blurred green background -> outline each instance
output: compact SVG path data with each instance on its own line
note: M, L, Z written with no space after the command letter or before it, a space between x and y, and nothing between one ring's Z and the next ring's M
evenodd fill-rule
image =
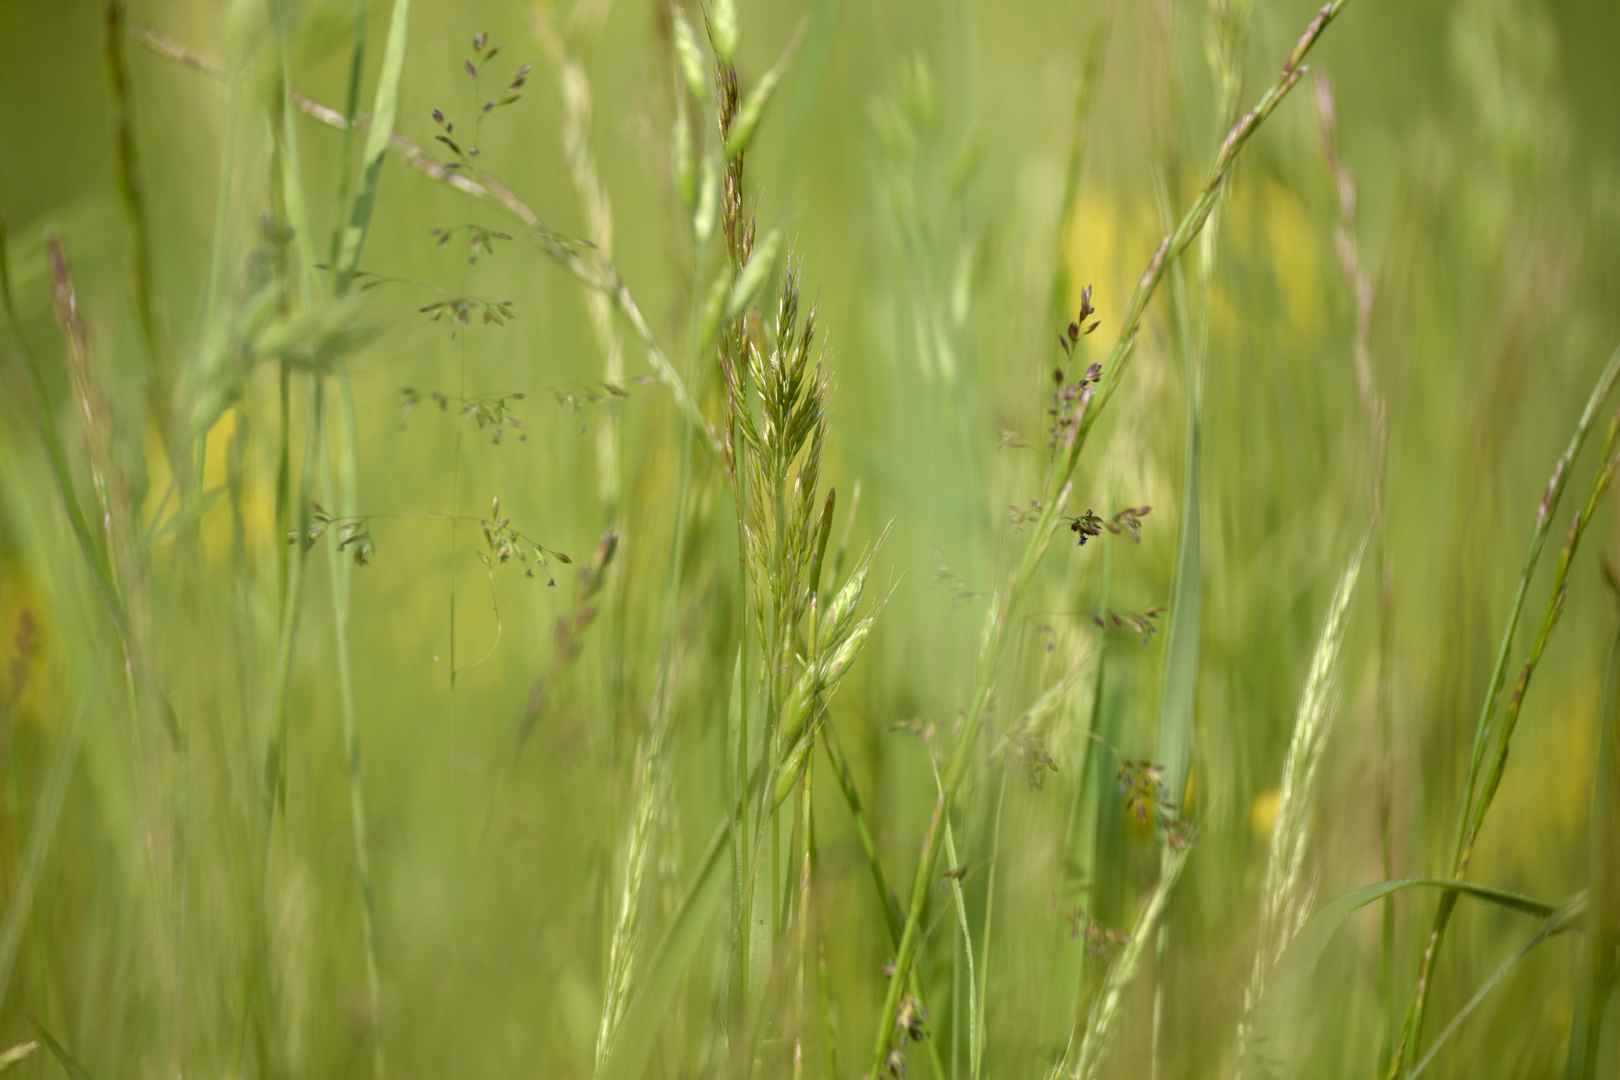
M276 534L277 380L266 365L208 437L202 496L176 507L161 433L148 421L97 3L0 1L0 198L18 310L88 501L87 433L52 310L46 231L66 249L129 509L154 681L187 736L178 742L151 701L131 719L120 648L66 524L14 340L0 343L0 870L0 1048L31 1039L36 1016L95 1075L367 1076L379 1038L394 1076L590 1075L642 741L656 688L671 529L686 529L673 651L672 755L646 891L649 951L723 810L725 708L738 635L732 500L714 460L697 450L687 506L676 503L679 417L662 385L630 381L611 398L581 285L520 236L476 261L430 232L469 223L520 233L502 214L388 159L362 268L400 280L367 292L363 316L376 335L346 362L357 411L358 500L377 553L355 576L350 630L376 912L380 1003L368 992L325 544L312 550L293 672L286 790L260 919L254 910L284 548ZM906 891L935 792L930 763L970 698L980 622L1025 540L1007 514L1039 493L1054 336L1091 283L1102 329L1079 348L1100 361L1167 220L1191 202L1221 139L1204 1L742 3L744 89L807 27L748 158L748 202L801 258L835 381L824 484L836 485L851 558L893 522L873 576L894 594L833 709L891 884ZM1336 85L1341 155L1357 181L1360 259L1372 285L1370 356L1389 410L1387 551L1392 572L1392 839L1395 876L1444 875L1474 726L1542 489L1620 328L1620 11L1597 0L1355 0L1311 56ZM1371 454L1352 361L1356 310L1333 247L1340 209L1307 81L1251 141L1228 189L1210 298L1202 461L1203 593L1190 811L1200 835L1170 910L1165 955L1134 981L1105 1076L1229 1073L1284 752L1329 594L1368 526ZM1130 374L1082 460L1069 512L1151 505L1140 538L1055 544L1025 610L955 827L976 940L993 890L984 1072L1041 1076L1062 1051L1076 990L1099 977L1064 916L1080 887L1099 923L1127 928L1158 865L1153 832L1128 818L1101 749L1082 770L1086 718L1127 757L1153 760L1166 634L1109 633L1104 700L1091 701L1106 548L1109 611L1169 606L1185 495L1186 383L1165 289L1151 308ZM126 39L134 133L152 239L157 337L182 374L203 362L212 261L225 308L246 304L272 203L265 71L277 62L264 4L129 0L127 21L248 72L227 84ZM677 87L668 8L653 0L587 0L550 16L590 80L589 134L611 208L613 262L709 416L719 415L719 376L685 345L703 289L668 163ZM1470 878L1557 903L1589 883L1588 822L1615 605L1597 564L1620 553L1607 504L1584 545ZM526 2L415 0L396 127L433 150L437 107L467 131L476 102L462 67L477 31L502 47L491 81L533 61L524 97L479 125L479 160L560 233L601 241L568 173L564 97ZM1381 878L1376 699L1380 574L1369 561L1353 606L1313 825L1319 898ZM862 1074L892 950L844 802L827 779L815 789L817 918L842 1072ZM1430 1076L1563 1076L1582 940L1567 934L1531 953L1458 1031ZM1306 1075L1367 1076L1380 1054L1378 924L1373 909L1352 918L1312 983ZM651 1076L709 1076L724 1066L713 1036L728 935L717 916L666 1017ZM1522 917L1464 903L1436 972L1429 1040L1533 929ZM292 89L342 108L352 0L285 0ZM946 1070L968 1075L947 894L932 890L922 974ZM520 745L530 688L552 667L581 566L611 523L620 541L596 619ZM1244 109L1269 84L1315 7L1307 0L1255 3L1240 53ZM483 515L494 496L519 529L575 562L485 574L478 528L429 515ZM300 116L293 125L316 247L332 232L341 136ZM1038 791L999 740L1043 689L1078 672L1044 735L1057 770ZM400 388L515 400L526 440L502 439L426 402L403 423ZM1409 993L1435 898L1411 891L1396 900L1395 995ZM430 323L419 308L461 293L514 304L509 325ZM1093 863L1078 884L1063 845L1072 807L1095 807ZM369 103L390 5L370 3L362 109ZM619 507L605 505L598 434L615 417ZM1079 119L1074 104L1090 42L1102 33L1095 94ZM623 320L615 322L627 379L652 373ZM1594 467L1582 459L1552 535L1554 549ZM763 1075L790 1074L785 1034L768 1030ZM1075 196L1065 205L1065 170L1077 137L1086 147ZM1530 588L1526 622L1540 619L1552 556ZM303 447L304 382L294 382L292 446ZM1060 322L1050 306L1056 270L1068 275ZM17 1075L53 1075L59 1066L39 1053ZM998 423L1038 448L1000 445Z

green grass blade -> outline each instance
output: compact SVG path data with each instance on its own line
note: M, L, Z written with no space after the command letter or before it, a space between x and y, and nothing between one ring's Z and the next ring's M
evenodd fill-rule
M1589 897L1584 891L1568 901L1546 920L1531 939L1499 967L1464 1006L1436 1039L1429 1050L1409 1074L1411 1080L1415 1080L1435 1058L1439 1051L1466 1019L1513 967L1537 946L1552 936L1566 931L1587 914Z
M30 1015L29 1021L57 1061L73 1080L92 1080L89 1073L73 1059L61 1045L37 1019Z
M339 295L347 291L358 267L376 198L382 164L389 146L398 104L400 81L405 59L411 0L394 0L372 115L373 119L364 148L360 183L343 237L335 267L337 275L334 291Z
M1255 1008L1253 1030L1250 1042L1254 1055L1268 1072L1276 1076L1292 1076L1292 1063L1302 1035L1299 1010L1307 995L1311 974L1340 926L1354 911L1401 890L1416 886L1426 886L1472 897L1545 920L1553 915L1558 908L1517 894L1460 881L1428 878L1380 882L1354 890L1322 906L1306 921L1278 961Z

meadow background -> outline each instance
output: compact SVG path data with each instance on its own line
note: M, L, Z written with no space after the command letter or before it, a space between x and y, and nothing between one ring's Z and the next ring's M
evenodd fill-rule
M362 146L297 112L284 88L343 112L358 9L365 43L359 107L370 111L391 5L350 0L0 0L0 195L17 329L0 346L0 1050L39 1039L33 1017L88 1076L600 1076L603 1003L637 992L728 802L728 709L742 624L734 490L626 321L509 215L387 156L358 269L388 278L338 310L328 249ZM1448 877L1475 729L1547 481L1620 334L1620 13L1598 0L1354 0L1321 35L1308 74L1247 143L1224 188L1213 247L1196 241L1149 305L1134 357L1077 467L1064 515L1145 507L1139 535L1058 533L1003 629L1004 657L927 892L918 970L929 1036L905 1057L911 1076L1045 1076L1088 1023L1164 870L1190 839L1184 869L1121 994L1100 1076L1231 1076L1263 915L1284 764L1336 586L1367 539L1336 660L1317 687L1332 725L1290 827L1308 838L1292 901L1308 909L1385 877ZM821 604L875 542L863 614L888 597L820 722L836 729L882 870L905 908L943 764L974 696L982 626L1038 521L1058 342L1089 284L1099 329L1075 345L1076 369L1103 360L1158 241L1194 200L1230 122L1270 85L1316 8L1309 0L1142 2L743 2L735 63L745 95L802 33L746 155L745 206L799 263L831 377L821 483L838 489ZM671 162L677 106L712 150L715 108L684 84L670 8L660 0L413 2L394 126L442 161L438 108L476 159L590 265L609 256L704 418L724 428L726 384L699 329L721 246L699 252ZM1612 983L1620 802L1600 733L1615 729L1616 596L1600 567L1619 556L1612 493L1598 500L1467 878L1557 906L1591 887L1583 932L1553 935L1513 966L1425 1069L1433 1076L1611 1076L1620 1071ZM730 985L731 921L720 899L649 1033L648 1076L866 1074L895 954L860 835L820 742L809 797L816 861L800 908L801 787L770 841L786 904L770 970ZM1441 894L1417 887L1351 917L1297 991L1295 1076L1364 1076L1386 1068ZM1424 1048L1543 921L1464 897L1434 971ZM1339 162L1355 180L1354 246L1370 297L1362 342L1388 423L1383 469L1357 373L1358 307L1340 259L1341 193L1324 145L1315 73L1333 80ZM1544 612L1569 520L1592 487L1610 401L1573 466L1508 659L1509 693ZM1120 762L1160 763L1183 717L1191 780L1141 821L1120 790ZM284 534L301 523L297 490L341 514L349 467L369 565L328 528L294 574ZM53 419L95 541L108 508L110 605L66 513L40 419ZM250 364L266 304L333 317ZM507 519L546 559L485 566L480 518ZM77 313L59 326L49 237L67 256ZM628 895L640 927L622 988L612 952ZM122 11L123 95L109 85L107 10ZM223 79L151 46L146 30L226 65ZM46 1048L18 1058L16 1076L56 1076L64 1065ZM305 458L319 383L331 453ZM137 214L120 189L122 134L133 148ZM519 100L472 118L528 62ZM424 307L475 296L466 326ZM502 49L472 84L475 33ZM309 253L287 236L290 201L308 222ZM469 263L469 225L504 234ZM284 768L267 778L285 692ZM289 577L302 607L285 632Z

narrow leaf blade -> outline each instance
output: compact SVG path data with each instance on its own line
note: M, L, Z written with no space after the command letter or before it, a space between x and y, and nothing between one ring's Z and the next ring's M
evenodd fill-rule
M29 1021L58 1062L73 1080L92 1080L88 1072L73 1059L61 1045L37 1019L30 1016Z
M1306 996L1313 971L1340 926L1354 911L1411 886L1424 886L1463 893L1543 920L1553 915L1557 908L1520 895L1456 880L1422 878L1380 882L1351 891L1322 906L1296 934L1274 968L1256 1009L1252 1043L1254 1054L1269 1074L1280 1077L1292 1075L1291 1065L1301 1037L1300 1008Z

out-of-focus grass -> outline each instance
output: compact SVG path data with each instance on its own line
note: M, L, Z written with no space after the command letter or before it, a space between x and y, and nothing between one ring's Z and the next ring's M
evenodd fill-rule
M127 21L237 66L236 88L126 41L161 357L176 375L172 416L152 418L111 139L99 4L0 3L0 188L14 296L90 518L92 446L53 309L47 231L66 248L122 497L114 544L129 620L126 649L68 528L14 339L0 342L0 875L18 949L0 998L0 1048L28 1042L34 1015L90 1075L364 1075L380 1037L392 1075L590 1075L663 656L669 658L668 749L641 894L639 963L647 963L727 805L727 706L741 633L733 489L699 437L681 491L682 418L621 317L625 399L608 394L584 288L499 213L388 158L361 269L404 281L368 290L358 318L375 336L342 361L356 402L357 501L377 553L353 574L348 626L376 918L380 1001L369 991L332 608L330 535L310 550L290 686L285 800L260 863L286 547L277 534L278 376L265 365L204 439L198 497L171 490L193 467L169 463L218 328L205 306L231 112L220 307L237 319L274 254L268 94L281 12L293 89L342 109L352 2L129 2ZM1156 183L1177 216L1194 197L1223 135L1203 4L885 3L743 4L737 66L747 94L801 24L806 33L747 156L746 205L800 257L834 378L820 484L839 490L822 598L887 526L868 592L894 591L829 709L902 920L937 781L974 690L980 627L1032 527L1008 516L1042 494L1055 348L1050 283L1062 265L1071 317L1089 283L1101 326L1075 357L1100 362L1163 229ZM1359 260L1372 285L1370 356L1390 413L1385 545L1391 571L1392 859L1396 878L1447 876L1476 717L1546 479L1620 330L1620 79L1608 56L1620 19L1601 3L1483 0L1451 5L1356 0L1310 56L1337 84L1341 158L1357 179ZM1202 584L1190 783L1178 811L1198 832L1166 911L1166 951L1126 988L1104 1075L1231 1073L1285 755L1333 587L1369 527L1369 437L1354 372L1355 310L1333 246L1341 211L1308 92L1294 94L1250 141L1226 191L1208 296L1189 286L1190 314L1208 317L1200 457ZM983 1004L982 1075L1045 1075L1106 976L1108 935L1129 930L1158 879L1164 840L1119 797L1119 762L1156 762L1166 634L1098 627L1090 616L1170 605L1185 489L1186 376L1167 290L1153 303L1130 370L1082 458L1066 514L1151 506L1140 533L1054 544L1007 628L1008 652L951 821L961 891L929 888L918 974L943 1072L972 1074L967 958ZM680 77L663 4L598 0L556 10L553 22L590 82L589 145L611 204L614 264L709 419L725 415L720 368L689 341L721 249L697 265L668 162ZM1587 533L1468 879L1559 905L1620 854L1588 839L1615 608L1598 566L1616 554L1611 493ZM397 127L442 158L436 107L466 136L477 104L462 66L479 31L500 47L483 95L532 61L522 98L479 124L477 159L561 235L592 236L563 142L568 107L525 4L413 2ZM820 749L811 800L816 845L802 1014L796 932L780 937L782 996L752 1035L763 1075L823 1068L818 949L838 1071L864 1072L894 947L847 804ZM1367 561L1340 653L1338 712L1321 757L1305 874L1321 901L1379 880L1378 587ZM1380 997L1378 916L1354 914L1307 985L1300 1074L1366 1075L1407 1002L1437 900L1415 888L1396 895L1392 1000ZM1525 956L1451 1037L1426 1076L1561 1076L1575 1015L1595 971L1582 934L1561 934ZM708 1075L740 1063L727 916L714 916L656 1031L651 1075ZM1537 929L1532 919L1463 899L1433 974L1426 1043ZM336 219L340 134L295 115L301 187L321 262ZM1314 7L1254 4L1240 54L1242 109L1270 82ZM479 519L497 495L514 528L573 562L485 570ZM1075 198L1062 206L1081 68L1098 27L1105 35ZM462 294L514 305L508 325L429 323L422 306ZM500 440L426 394L509 400L522 424ZM361 105L369 109L391 5L371 2ZM463 231L442 249L430 231L468 224L514 233L469 266ZM580 578L610 525L619 541L581 623ZM619 504L606 507L599 465L609 408L617 421ZM1599 436L1573 469L1551 548L1589 488ZM309 382L291 381L291 486L298 483ZM1593 1068L1616 1068L1612 997ZM1549 552L1528 591L1538 621L1557 555ZM857 480L861 493L842 566L834 567ZM698 137L713 139L712 102L692 105ZM47 1076L57 1060L36 1052L15 1073ZM424 396L404 418L401 386Z

